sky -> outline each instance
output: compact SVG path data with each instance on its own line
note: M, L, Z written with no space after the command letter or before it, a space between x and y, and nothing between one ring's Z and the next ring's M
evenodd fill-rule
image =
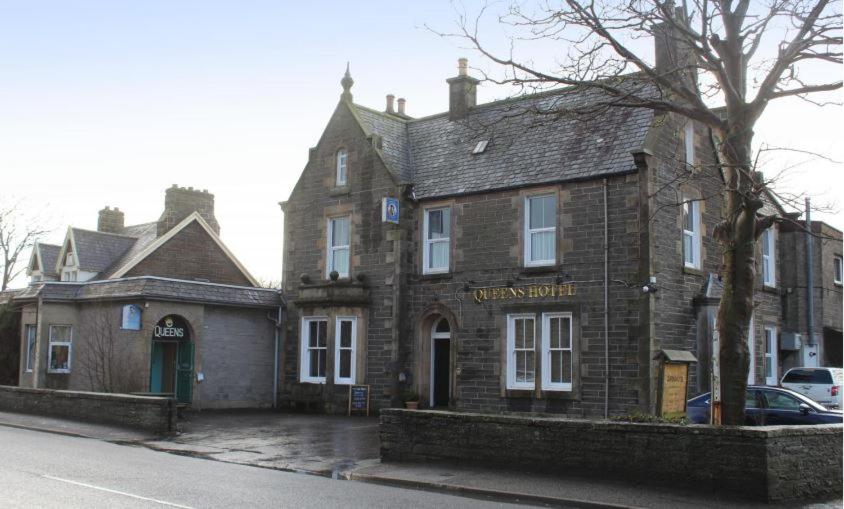
M388 92L407 99L407 114L418 117L445 111L448 105L446 78L456 75L456 58L469 57L471 67L492 68L461 41L439 37L425 26L452 31L459 12L447 0L339 2L117 0L97 1L0 1L0 200L20 200L28 212L47 216L54 230L44 241L60 244L67 226L96 229L97 211L107 205L124 210L127 224L155 221L163 210L164 190L172 184L210 190L216 198L216 215L224 242L259 280L281 280L282 215L277 202L287 199L342 92L339 82L349 61L355 102L382 110ZM842 109L838 106L819 108L795 99L772 104L756 128L756 144L796 147L842 161ZM778 189L793 193L809 192L817 203L840 205L841 165L802 154L777 153L765 166L768 176L790 167L788 176L777 183ZM505 97L512 91L484 83L478 93L479 103ZM485 27L495 49L506 49L500 30L490 21ZM560 48L548 44L538 49L537 59L554 59ZM814 215L844 229L844 221L836 211ZM467 0L464 8L473 13L478 7Z

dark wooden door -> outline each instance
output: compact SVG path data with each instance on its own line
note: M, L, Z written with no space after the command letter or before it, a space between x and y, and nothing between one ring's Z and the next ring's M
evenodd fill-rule
M450 398L450 340L439 338L434 340L434 400L431 406L448 406Z

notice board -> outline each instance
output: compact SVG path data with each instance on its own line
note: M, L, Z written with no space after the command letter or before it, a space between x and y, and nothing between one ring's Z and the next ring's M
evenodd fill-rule
M660 397L660 416L665 417L673 417L685 415L686 410L686 401L688 377L688 363L664 363L662 369L662 375Z
M349 388L349 392L348 415L352 415L354 413L365 413L366 416L369 416L369 399L370 385L351 385Z

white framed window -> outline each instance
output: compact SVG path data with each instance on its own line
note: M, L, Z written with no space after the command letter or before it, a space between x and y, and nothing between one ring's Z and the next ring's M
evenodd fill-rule
M683 247L684 265L690 268L701 269L701 243L700 220L700 212L699 201L687 199L683 201L682 210L683 234Z
M66 259L65 264L67 266L71 266L75 265L74 260L74 256L72 252L68 252L66 255Z
M36 325L25 325L25 332L26 347L25 352L26 358L25 371L32 373L35 359L35 351L37 335L37 329Z
M542 313L542 390L572 391L573 364L572 333L572 320L571 313Z
M346 149L339 149L336 154L336 186L344 186L348 184L348 167L347 169L348 155Z
M695 165L695 145L694 147L695 137L694 123L692 120L688 120L684 127L684 141L685 163L690 166Z
M69 325L50 325L49 330L48 373L69 373L71 369L72 339L72 327Z
M778 352L777 329L774 327L764 327L765 337L765 381L766 385L776 386L779 380L778 373Z
M300 354L300 381L310 383L325 383L326 379L327 345L327 329L328 319L324 317L307 317L302 319Z
M356 352L356 331L357 317L337 317L335 323L334 366L334 380L336 384L354 384L356 372L355 366Z
M423 274L444 273L449 272L450 238L450 207L445 207L425 209L423 231L424 238L423 269Z
M767 228L762 234L762 277L764 286L775 287L776 285L775 256L775 232L773 228Z
M538 266L553 265L556 261L556 197L551 195L525 197L525 217L524 248L525 266Z
M843 263L842 256L838 255L834 255L834 273L833 275L834 279L834 283L838 284L842 284L842 273L844 273L844 267Z
M506 384L508 389L535 389L536 358L535 315L531 314L515 314L507 316L507 377Z
M350 216L330 218L328 221L328 235L327 268L326 275L329 276L332 271L337 271L341 278L349 277L350 241Z

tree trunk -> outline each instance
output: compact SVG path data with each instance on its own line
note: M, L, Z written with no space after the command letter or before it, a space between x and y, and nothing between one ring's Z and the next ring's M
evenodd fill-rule
M745 397L750 361L747 341L749 323L753 310L754 282L756 278L755 242L758 235L756 213L763 205L754 186L750 161L752 132L746 129L738 133L731 133L724 137L719 150L726 183L725 218L716 237L723 246L723 293L718 311L718 329L720 341L719 355L722 410L722 425L744 425Z

